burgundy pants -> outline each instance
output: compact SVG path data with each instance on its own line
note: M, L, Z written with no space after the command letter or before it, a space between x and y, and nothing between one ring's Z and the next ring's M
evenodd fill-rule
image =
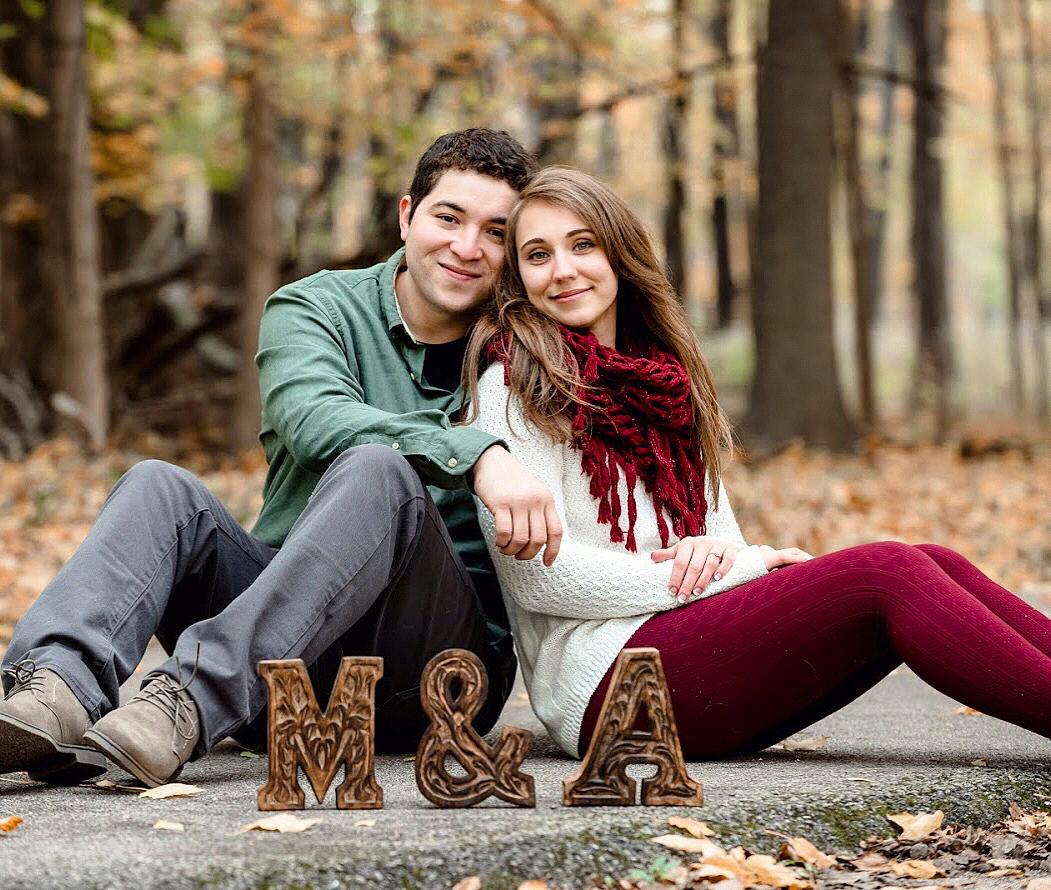
M685 758L708 759L759 750L781 740L842 707L866 691L902 662L937 690L980 711L1051 738L1051 621L1012 593L996 584L958 553L940 546L880 542L853 547L776 571L720 595L654 615L631 637L626 647L655 647L660 651ZM587 750L612 673L612 667L594 694L585 713L579 751Z

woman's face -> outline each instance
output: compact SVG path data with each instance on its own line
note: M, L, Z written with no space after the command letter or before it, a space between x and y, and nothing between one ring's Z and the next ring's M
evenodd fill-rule
M536 199L526 204L519 215L515 246L520 273L529 302L540 312L569 327L589 330L605 346L615 347L618 280L611 267L605 252L597 243L595 234L579 216L564 207Z

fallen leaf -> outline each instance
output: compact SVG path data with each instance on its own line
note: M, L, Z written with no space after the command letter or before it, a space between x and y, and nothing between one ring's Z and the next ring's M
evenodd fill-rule
M945 876L946 872L929 861L923 860L906 860L902 862L894 862L889 865L896 876L923 879L928 879L940 876Z
M871 851L856 859L849 862L855 868L862 871L883 871L887 869L888 858L875 851Z
M377 820L373 819L361 819L353 822L353 827L370 827L375 826Z
M875 780L869 778L863 777L848 777L847 781L861 782L870 783L875 783Z
M888 820L899 826L903 830L898 840L921 840L940 828L944 817L943 811L938 810L933 813L920 813L915 815L905 812L887 816Z
M1038 811L1031 813L1025 813L1013 801L1010 805L1010 813L1012 817L1006 823L1007 828L1013 833L1026 837L1051 837L1051 815L1042 811Z
M819 750L825 746L829 740L829 736L820 735L799 740L787 740L782 742L781 746L785 751L792 752L807 752Z
M246 759L258 759L260 755L255 752L246 750L240 752L239 757Z
M979 711L968 706L961 706L954 712L956 715L965 716L983 716L982 712Z
M142 793L144 789L140 786L125 785L119 784L109 780L103 779L95 782L87 786L109 791L120 791L134 793L138 795Z
M481 890L481 879L477 876L470 876L458 882L451 890Z
M1025 873L1021 869L1015 868L1004 868L1000 869L996 869L992 871L984 873L984 877L994 878L995 877L1017 876L1021 876Z
M268 817L242 826L239 833L251 831L258 831L288 833L296 833L306 831L323 820L316 818L301 818L289 813L283 813Z
M812 842L800 837L792 837L781 845L778 858L795 860L814 865L819 868L830 868L836 864L836 860L820 851Z
M543 880L528 880L518 885L517 890L548 890L548 883Z
M709 837L714 836L715 832L708 827L705 822L685 817L677 817L673 816L668 818L668 824L672 826L686 831L695 838Z
M156 800L192 796L201 793L202 789L197 786L180 783L170 783L143 791L138 795L142 798L152 799Z
M977 759L970 762L971 765L977 767L984 767L988 765L987 761L983 759Z
M14 815L0 821L0 832L8 833L16 829L23 821L21 817Z
M177 832L184 832L184 825L180 823L162 820L159 820L152 825L155 830L163 830Z
M1005 858L992 858L987 861L988 863L996 868L1006 868L1010 869L1019 867L1021 862L1017 859Z
M676 834L671 834L650 838L650 841L679 852L698 853L704 855L709 855L719 852L723 852L721 848L704 838L692 837L686 837Z

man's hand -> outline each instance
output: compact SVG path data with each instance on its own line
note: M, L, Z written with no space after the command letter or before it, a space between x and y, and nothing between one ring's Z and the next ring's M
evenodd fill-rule
M518 560L530 560L544 547L543 565L550 567L557 557L563 532L562 525L555 508L553 495L549 489L516 458L500 445L489 446L473 466L472 482L475 493L494 516L496 529L495 542L502 554L515 556Z

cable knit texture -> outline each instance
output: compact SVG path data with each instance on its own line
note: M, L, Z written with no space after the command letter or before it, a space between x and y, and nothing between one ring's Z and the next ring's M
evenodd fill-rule
M680 606L668 589L673 562L654 563L649 554L662 546L656 511L638 479L634 493L639 508L634 527L639 552L633 553L610 541L608 527L598 523L598 503L591 495L579 454L566 445L556 443L527 423L504 381L503 366L497 363L486 370L479 381L478 417L473 425L507 442L513 454L552 490L564 533L557 561L551 568L543 566L542 553L525 562L501 554L495 546L495 525L492 515L477 498L480 524L498 573L533 710L563 750L576 758L582 718L592 694L626 642L652 614ZM718 504L712 508L711 490L707 491L706 535L735 543L741 548L732 568L722 580L711 582L696 599L715 595L767 574L759 548L746 546L721 484ZM618 496L627 499L626 482L620 478Z

